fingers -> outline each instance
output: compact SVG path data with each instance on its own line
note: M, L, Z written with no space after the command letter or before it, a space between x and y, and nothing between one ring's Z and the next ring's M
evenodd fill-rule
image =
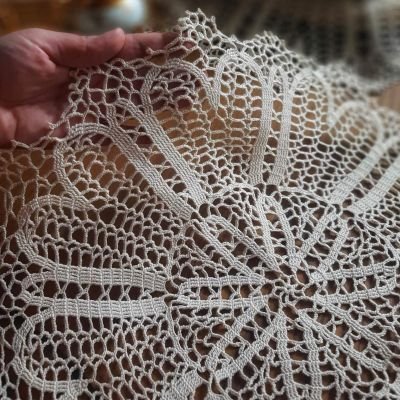
M153 50L161 50L176 37L176 34L170 32L164 33L155 32L153 33L146 33L130 34L126 35L125 40L124 46L118 54L117 57L129 61L146 55L146 50L149 48Z
M119 28L98 36L82 36L74 34L39 30L31 39L39 45L56 65L71 68L82 68L89 67L101 64L113 58L121 58L128 61L137 58L145 56L147 49L158 50L162 49L172 40L177 36L173 33L159 33L157 32L151 33L126 34Z
M0 148L4 147L9 144L11 140L15 139L15 134L17 127L17 123L14 116L11 111L4 108L0 107Z
M105 62L117 56L120 51L124 48L125 42L125 33L120 29L117 29L98 36L83 36L67 33L45 31L41 31L38 38L33 38L47 54L54 63L60 66L71 68L82 68L94 66Z

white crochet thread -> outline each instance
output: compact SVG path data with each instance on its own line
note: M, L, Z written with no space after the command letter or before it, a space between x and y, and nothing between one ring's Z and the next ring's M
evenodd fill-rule
M161 0L152 0L161 10L163 18L157 23L162 27L168 26L188 9L193 10L201 7L207 15L216 15L220 30L227 34L232 34L241 39L249 39L264 31L271 32L285 41L286 46L290 49L314 59L320 63L342 62L352 67L357 74L377 81L383 80L399 81L400 71L399 51L400 45L400 34L398 29L400 18L400 3L396 0L224 0L176 0L172 2Z
M358 79L336 66L319 66L286 49L276 36L266 34L244 42L225 36L200 12L187 14L178 27L179 36L167 49L131 62L117 60L90 70L77 70L68 108L54 129L63 127L68 135L62 139L47 137L31 148L21 145L0 153L1 210L0 253L0 398L11 399L399 399L399 233L400 119L397 113L379 107L369 99Z

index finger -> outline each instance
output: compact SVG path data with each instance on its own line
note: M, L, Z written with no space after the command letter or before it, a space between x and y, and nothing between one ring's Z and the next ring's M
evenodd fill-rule
M125 38L125 43L123 47L116 57L121 58L127 61L134 60L132 59L143 57L146 55L146 50L149 48L153 50L161 50L177 36L175 33L168 32L164 33L156 32L149 33L145 33L127 34Z

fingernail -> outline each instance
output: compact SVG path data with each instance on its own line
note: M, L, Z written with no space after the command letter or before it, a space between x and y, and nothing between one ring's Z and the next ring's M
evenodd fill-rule
M174 32L166 32L162 34L163 42L164 45L166 45L168 44L178 37L178 34Z
M105 35L110 36L116 35L117 34L121 34L121 33L125 34L125 33L122 28L118 27L113 29L99 34L91 35L90 34L89 38L95 38L104 37Z
M112 36L118 35L125 34L124 30L122 28L118 27L105 33L106 34Z

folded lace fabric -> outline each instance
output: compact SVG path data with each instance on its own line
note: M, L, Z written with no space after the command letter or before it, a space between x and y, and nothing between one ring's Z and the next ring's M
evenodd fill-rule
M400 115L377 105L368 95L360 79L339 66L321 66L289 50L272 34L262 34L244 42L223 34L200 12L187 14L176 29L180 36L165 50L151 53L147 58L128 62L117 60L89 70L77 70L65 113L53 129L66 129L67 135L63 140L48 136L31 147L16 143L13 149L0 151L0 294L0 397L6 399L334 399L398 399L400 395L399 251L400 213Z
M343 62L353 67L357 73L375 81L385 80L391 82L398 82L400 75L400 62L399 58L400 42L400 33L398 28L400 21L400 4L398 0L230 0L177 0L168 3L162 0L151 0L163 11L159 23L163 28L174 21L188 9L192 10L200 7L209 15L216 15L220 30L227 34L232 34L241 39L251 39L257 34L268 31L285 40L287 47L297 52L313 58L320 63Z

